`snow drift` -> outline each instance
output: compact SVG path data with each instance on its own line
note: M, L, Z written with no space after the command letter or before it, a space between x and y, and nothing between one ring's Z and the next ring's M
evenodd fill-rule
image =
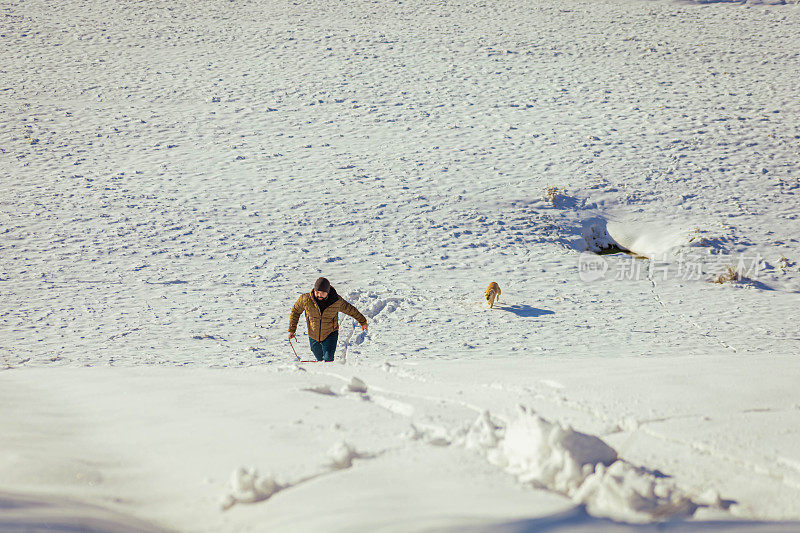
M285 488L270 475L264 476L260 475L256 469L250 468L240 467L233 472L229 481L229 491L223 495L219 502L221 509L226 510L238 503L254 503L266 500L276 493Z
M601 217L593 217L583 223L578 247L586 251L599 252L610 249L617 249L630 252L639 256L651 258L657 257L662 258L679 248L690 244L692 231L679 227L671 227L653 223L639 223L631 221L617 221L607 220Z
M585 505L592 515L633 522L646 522L670 518L691 516L698 507L692 500L664 478L619 459L616 451L598 437L576 431L570 427L553 423L537 415L530 409L520 407L517 417L505 425L485 411L466 432L453 441L485 455L490 462L505 469L520 481L537 487L560 492Z

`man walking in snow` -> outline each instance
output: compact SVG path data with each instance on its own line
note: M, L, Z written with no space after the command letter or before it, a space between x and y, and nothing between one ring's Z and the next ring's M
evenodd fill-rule
M311 349L318 361L333 362L338 338L338 313L342 312L357 320L365 332L367 328L367 322L365 317L353 306L339 296L326 278L320 276L315 283L313 290L300 296L291 309L289 327L289 341L294 338L300 315L305 312Z

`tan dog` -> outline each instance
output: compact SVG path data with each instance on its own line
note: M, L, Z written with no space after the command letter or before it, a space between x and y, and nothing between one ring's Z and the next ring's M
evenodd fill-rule
M499 297L501 293L501 290L499 286L496 282L491 282L485 292L485 297L489 304L490 308L493 308L495 301L499 301Z

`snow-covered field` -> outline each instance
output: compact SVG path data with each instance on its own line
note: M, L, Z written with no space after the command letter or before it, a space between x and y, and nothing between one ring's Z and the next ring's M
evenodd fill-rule
M800 531L800 50L800 7L794 4L676 2L665 0L422 1L418 0L121 2L0 1L0 434L0 531L208 531ZM335 364L297 364L286 338L289 308L320 274L368 317L368 333L343 314ZM491 280L503 288L500 304L489 310L482 293ZM741 279L712 284L731 267ZM594 255L612 244L631 253ZM308 340L300 334L299 352L309 359Z

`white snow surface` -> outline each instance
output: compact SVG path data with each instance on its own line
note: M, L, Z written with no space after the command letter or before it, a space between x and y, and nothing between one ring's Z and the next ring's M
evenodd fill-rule
M93 2L3 2L0 106L0 531L709 531L796 531L800 529L800 168L800 8L793 2L678 2L663 0L492 2L357 1ZM369 319L367 332L343 314L335 363L298 362L287 341L288 309L322 274ZM489 310L482 293L491 280L502 288L501 302ZM312 360L302 320L295 347L301 360ZM739 274L723 283L710 282L731 267Z

